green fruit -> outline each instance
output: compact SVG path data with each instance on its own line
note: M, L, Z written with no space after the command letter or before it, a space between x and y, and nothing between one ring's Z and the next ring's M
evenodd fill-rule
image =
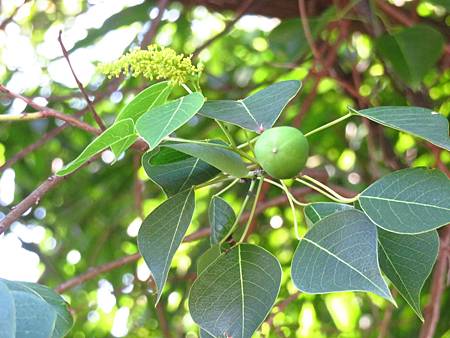
M256 158L261 167L272 177L280 179L285 179L295 177L304 167L308 157L309 147L307 139L298 129L286 126L282 126L269 129L263 132L256 142L255 147L255 152Z

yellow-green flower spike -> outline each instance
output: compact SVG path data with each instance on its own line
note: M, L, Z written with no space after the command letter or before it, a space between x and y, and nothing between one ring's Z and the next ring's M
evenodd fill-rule
M167 79L171 85L180 85L192 81L196 82L202 71L201 65L195 66L192 64L191 59L183 54L177 54L173 49L161 47L153 44L148 46L147 50L136 49L127 53L114 62L100 65L99 70L110 78L117 77L122 73L129 73L134 77L142 76L150 80L160 80Z

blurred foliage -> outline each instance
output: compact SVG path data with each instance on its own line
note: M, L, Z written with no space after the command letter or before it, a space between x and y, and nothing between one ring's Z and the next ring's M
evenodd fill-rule
M71 76L56 43L58 29L67 30L67 43L76 71L89 74L83 80L89 93L96 96L106 92L111 81L77 63L77 56L90 54L90 65L108 60L109 47L119 35L110 36L114 32L123 32L120 39L128 41L118 55L138 45L149 27L149 18L156 15L153 2L117 1L112 11L89 28L76 28L84 14L96 11L103 1L67 0L63 1L31 0L21 6L21 1L2 1L1 20L7 19L20 6L12 21L0 30L0 81L28 96L45 98L53 108L71 114L85 106L76 86L61 82L50 70L59 61L65 77L70 82ZM137 252L136 235L140 215L135 205L135 154L131 150L112 167L106 155L48 193L38 204L46 210L43 218L35 208L20 220L29 229L43 225L46 235L35 245L21 237L18 222L10 229L22 242L23 247L39 254L42 272L39 282L53 287L86 271L91 267ZM313 34L325 48L324 58L340 33L339 19L351 21L351 31L338 48L334 72L350 83L353 75L361 79L355 88L370 106L416 104L411 98L420 97L426 100L424 104L447 116L450 112L450 73L443 34L450 24L448 1L419 1L417 8L409 1L396 9L414 14L421 23L433 31L440 49L431 51L433 61L417 65L412 76L407 69L397 70L406 62L378 47L386 38L375 33L371 20L397 38L405 28L377 9L370 20L351 8L344 11L333 7L310 21ZM302 91L285 110L278 124L291 125L314 86L315 77L311 76L313 61L299 18L282 20L245 15L229 33L217 40L199 54L205 73L200 82L204 95L210 99L237 99L278 80L304 80ZM434 166L435 159L424 142L405 134L364 123L359 117L310 138L311 152L308 168L329 174L331 183L358 193L376 178L393 170L383 156L383 148L392 148L390 159L395 157L400 166ZM129 313L127 327L129 337L162 337L151 289L145 282L149 275L142 260L104 274L64 293L77 319L70 337L108 337L112 333L118 336L127 334L113 330L120 313ZM273 325L263 324L257 337L376 337L388 303L375 296L358 293L301 295L273 317ZM22 199L64 162L74 158L94 137L82 131L69 128L14 165L15 183L14 202L0 207L3 213ZM222 30L234 14L212 12L204 7L186 7L173 0L164 14L155 42L187 54ZM187 297L198 258L209 246L209 238L184 245L176 254L162 298L163 311L173 337L198 337L198 329L188 314ZM279 299L283 300L296 291L289 277L290 262L297 242L294 236L290 211L284 204L265 209L257 218L257 227L248 242L261 245L279 258L284 270ZM334 78L326 76L319 81L315 98L300 126L302 131L309 131L346 113L348 104L357 108L361 103L349 95ZM60 123L49 119L0 126L0 165ZM108 125L131 97L150 84L145 80L126 78L120 88L96 103L96 109ZM397 297L398 309L394 309L390 326L390 337L416 337L422 324L402 298ZM177 132L177 136L188 138L221 137L220 130L207 119L197 117ZM146 215L165 199L161 190L150 182L141 168L137 176L145 181L143 209ZM188 233L208 226L206 197L214 193L207 189L198 193L194 220ZM450 336L450 294L447 290L443 297L441 316L436 336ZM0 113L32 111L16 101L0 97ZM224 195L226 199L237 211L245 187L239 186ZM401 40L414 52L429 42L426 34ZM278 196L281 192L271 187L264 196L267 203ZM421 303L426 304L430 298L428 280ZM443 151L440 159L449 166L450 156ZM323 200L317 194L303 196L310 201ZM69 259L73 249L80 253L79 261ZM37 82L29 72L37 67L39 71ZM85 120L95 125L91 115L87 113ZM49 59L46 48L56 50ZM409 87L409 79L414 80L414 88ZM246 135L236 134L243 142ZM18 36L18 40L12 43L7 41ZM20 65L24 60L33 66ZM20 46L24 38L29 45ZM21 54L16 63L12 57ZM303 233L307 225L302 221ZM279 215L283 222L279 228Z

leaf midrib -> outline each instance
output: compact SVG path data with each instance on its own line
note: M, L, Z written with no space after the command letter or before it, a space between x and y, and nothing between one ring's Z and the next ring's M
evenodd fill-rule
M450 208L447 208L434 205L421 203L417 202L402 200L397 200L389 198L386 198L368 195L362 195L361 194L360 199L366 198L367 199L372 199L381 200L398 203L406 204L410 204L422 206L427 207L434 208L447 211L450 211Z
M374 283L361 272L357 269L334 254L328 250L317 243L308 239L308 238L305 237L301 240L304 240L320 249L344 264L356 272L360 275L379 290L385 295L389 297L387 298L393 298L389 295L377 285Z

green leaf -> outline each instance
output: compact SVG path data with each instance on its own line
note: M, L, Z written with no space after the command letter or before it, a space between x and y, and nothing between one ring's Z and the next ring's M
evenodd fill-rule
M266 250L258 246L247 244L241 244L222 254L200 274L191 289L189 299L189 307L192 318L203 329L213 336L224 335L228 337L239 338L250 337L264 320L274 304L279 291L282 271L278 260Z
M167 277L174 254L181 243L190 224L195 206L194 190L187 190L179 193L168 199L151 212L144 221L139 231L137 240L139 250L150 270L157 286L157 296L156 303L158 303L162 293L163 287L167 279Z
M377 227L360 211L352 209L335 213L317 222L306 234L299 244L295 252L291 269L292 280L299 290L309 293L325 293L345 291L366 291L374 293L390 301L394 302L389 290L381 274L378 262L377 241Z
M416 86L421 82L423 78L439 59L442 53L444 44L444 39L441 33L430 26L421 24L411 27L405 28L392 34L385 34L376 40L375 47L383 59L389 63L397 75L404 81L412 86Z
M25 292L44 301L49 304L56 314L56 318L52 336L52 338L57 338L66 336L73 324L73 319L68 309L67 304L61 296L46 286L34 283L3 280L2 280L8 287L12 291Z
M79 156L69 163L62 169L57 172L56 175L61 176L67 175L71 173L77 169L87 161L93 156L100 152L117 143L126 139L130 136L134 134L134 125L133 120L129 118L118 122L114 124L107 129L90 143L82 152Z
M0 280L0 337L5 338L14 338L16 330L15 325L15 306L13 296L7 286Z
M220 246L218 245L213 245L200 256L197 261L197 273L198 275L202 273L207 267L219 257L221 253Z
M219 144L209 144L205 143L201 144L187 143L178 143L176 144L167 144L165 146L187 154L196 158L198 158L210 164L216 168L226 173L239 178L247 176L248 170L245 164L237 153L227 149L223 146Z
M276 56L277 62L288 61L294 61L299 59L305 55L310 49L307 39L304 33L303 27L300 18L284 20L274 29L270 32L268 38L270 49ZM332 19L336 17L336 11L334 6L330 6L319 18L309 18L308 23L310 27L312 37L315 39Z
M199 113L204 116L215 119L234 124L244 128L258 132L272 127L289 101L297 94L301 86L301 82L293 80L278 82L242 100L232 101L234 100L225 100L207 101L203 106Z
M305 217L308 228L312 227L316 223L322 219L330 215L340 211L345 210L353 209L352 205L343 204L332 202L320 202L318 203L310 204L305 207L304 210Z
M159 147L161 148L146 153L142 158L142 162L144 169L151 180L160 186L168 196L174 195L183 190L189 189L193 186L206 182L216 176L221 171L198 158L195 158L179 151L163 146Z
M449 124L446 118L437 112L435 112L430 109L417 107L386 106L366 109L358 111L349 108L354 112L380 124L402 131L406 132L426 140L436 145L445 149L450 150Z
M172 87L168 85L168 81L164 81L155 84L143 90L137 95L121 110L116 119L115 123L124 119L131 118L134 122L147 111L153 108L164 104L172 90ZM117 157L137 140L137 135L133 135L128 138L111 146L111 149L116 157Z
M139 134L149 145L151 149L155 148L164 138L176 130L187 122L197 113L204 103L204 97L198 92L193 93L162 105L151 109L145 113L137 120L136 127Z
M230 205L223 199L215 195L211 200L208 211L209 223L210 223L211 231L210 239L212 244L218 243L226 236L236 220L236 216L234 211Z
M437 6L440 6L444 8L448 11L450 11L450 0L427 0L427 2L431 3Z
M420 296L421 290L426 280L430 274L437 257L439 249L439 237L436 230L416 235L412 235L398 234L386 231L382 229L378 229L379 253L380 265L382 270L419 317L423 320L420 305Z
M392 232L410 234L416 234L426 232L440 227L450 222L450 181L443 173L436 169L432 170L424 168L411 168L394 172L380 179L371 185L361 193L359 199L361 207L366 214L375 224L384 229Z

